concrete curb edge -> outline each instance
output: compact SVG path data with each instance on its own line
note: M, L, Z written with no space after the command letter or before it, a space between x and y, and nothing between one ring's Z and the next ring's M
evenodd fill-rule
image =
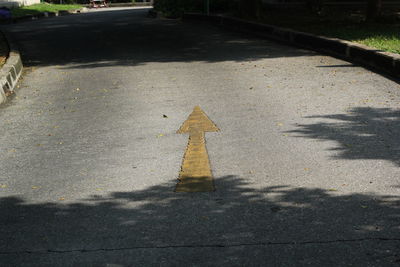
M182 19L204 21L236 30L253 33L258 36L293 45L327 54L379 71L389 75L398 81L400 77L400 55L393 53L385 52L363 45L356 43L335 38L330 38L297 31L266 24L258 23L221 15L208 15L197 13L185 13Z
M6 41L8 44L10 52L5 64L1 67L0 72L0 104L5 102L9 93L14 91L14 89L22 73L23 67L22 61L18 50L13 40L5 31L0 32L5 36Z

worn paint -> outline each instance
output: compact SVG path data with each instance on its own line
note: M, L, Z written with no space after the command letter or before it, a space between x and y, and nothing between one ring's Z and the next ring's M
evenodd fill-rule
M201 109L199 106L196 106L188 118L177 132L181 134L185 133L189 133L189 140L183 160L181 169L178 180L179 180L175 192L210 192L215 190L212 173L205 141L205 132L214 132L219 131L218 127L213 123Z

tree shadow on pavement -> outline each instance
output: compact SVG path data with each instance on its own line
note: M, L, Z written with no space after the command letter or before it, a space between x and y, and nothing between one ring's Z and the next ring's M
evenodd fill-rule
M291 264L296 262L337 266L343 263L360 265L364 263L391 264L399 261L400 237L400 197L396 196L332 192L318 188L296 188L282 185L255 189L244 179L233 176L216 178L217 191L212 193L173 193L170 184L154 186L140 191L122 192L112 192L107 195L95 195L74 203L30 203L21 197L13 196L0 199L0 233L2 261L6 266L39 263L43 266L49 265L76 266L104 266L108 263L149 266L183 266L200 264L204 266L238 265Z
M321 116L311 116L306 118L315 119L321 119L321 122L310 124L306 124L296 125L300 128L289 132L299 134L298 137L303 137L315 139L336 141L338 146L332 150L339 153L336 157L344 159L365 159L388 160L400 166L400 141L399 137L400 129L400 110L386 108L356 107L352 109L346 114L336 114Z
M264 58L291 57L310 55L315 53L281 46L273 45L266 41L244 38L242 34L233 33L222 31L216 27L205 24L147 18L147 10L127 10L119 11L83 14L76 16L44 20L33 23L23 23L13 26L12 30L21 47L24 62L26 66L45 66L60 65L66 68L90 68L116 66L134 66L151 62L189 62L198 61L209 62L232 61L246 61Z

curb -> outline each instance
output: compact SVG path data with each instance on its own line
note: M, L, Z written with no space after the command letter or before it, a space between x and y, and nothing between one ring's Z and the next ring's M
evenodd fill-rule
M272 40L305 48L331 55L345 60L351 62L359 64L365 67L385 73L397 80L400 78L400 55L395 53L385 52L363 45L356 43L335 38L330 38L297 31L265 24L258 23L221 15L206 15L198 13L186 13L182 16L184 20L194 20L203 21L232 29L252 33Z
M7 33L3 32L2 33L5 37L6 41L8 44L10 52L5 64L4 64L0 70L0 104L6 101L8 95L13 92L16 85L21 75L23 68L23 66L19 51L16 47L14 42Z

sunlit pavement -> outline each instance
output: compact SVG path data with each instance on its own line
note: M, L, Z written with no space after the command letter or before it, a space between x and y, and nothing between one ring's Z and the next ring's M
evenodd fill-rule
M400 263L400 138L400 86L391 80L341 60L247 36L206 25L172 20L147 18L147 9L125 9L103 12L96 12L16 24L9 27L20 46L26 71L14 98L0 109L0 266L274 266L278 265L359 266L390 266ZM182 193L174 192L188 142L188 134L176 134L195 106L199 106L221 131L205 133L209 161L216 191L212 192Z

